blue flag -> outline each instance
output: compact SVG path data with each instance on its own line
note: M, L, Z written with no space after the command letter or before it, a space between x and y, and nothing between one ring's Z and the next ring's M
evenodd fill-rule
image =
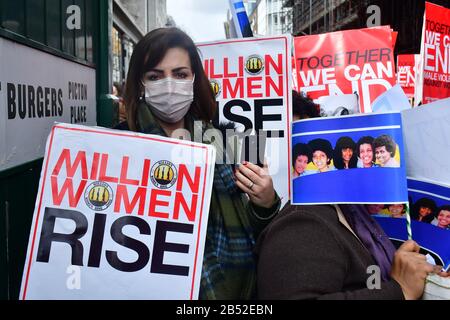
M230 4L230 11L232 15L234 24L236 30L237 36L241 38L244 37L253 37L253 35L248 17L242 0L229 0Z

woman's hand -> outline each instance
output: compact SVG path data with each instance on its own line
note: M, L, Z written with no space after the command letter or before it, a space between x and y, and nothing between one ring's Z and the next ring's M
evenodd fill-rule
M442 271L443 267L438 265L436 266L434 266L434 272L432 272L442 277L450 277L450 273L445 271Z
M269 208L274 205L275 197L275 192L272 180L269 174L267 163L264 163L264 167L262 168L254 164L248 162L244 162L238 166L235 173L237 186L242 190L249 195L251 202L256 205L265 208Z
M401 287L406 300L415 300L420 298L423 294L425 284L425 280L429 273L434 272L435 268L431 264L427 263L426 258L424 255L418 253L420 249L419 245L415 242L411 240L408 240L396 251L391 272L391 277L399 283Z

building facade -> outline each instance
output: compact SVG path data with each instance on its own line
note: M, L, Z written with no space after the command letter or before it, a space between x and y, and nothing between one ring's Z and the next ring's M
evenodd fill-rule
M112 83L117 83L122 84L125 80L131 55L135 44L148 32L156 28L175 25L173 19L167 15L167 9L166 0L114 0L113 5L113 17L111 35L111 75Z
M358 14L360 10L367 7L370 1L366 0L354 1L342 0L285 0L283 4L284 8L291 8L292 20L292 31L294 35L315 34L338 30L349 29L358 24L360 16Z
M166 26L168 20L166 0L147 0L148 5L147 10L148 19L147 26L147 31Z
M380 17L380 25L390 25L394 30L399 32L396 47L396 53L419 53L421 40L423 20L423 15L425 7L425 0L405 0L401 1L383 0L311 0L283 0L283 7L292 9L292 32L294 36L313 34L343 30L363 28L368 27L368 21L375 12L370 10L370 6L376 6ZM433 0L433 3L441 5L448 5L448 0Z
M292 13L291 15L292 8L284 5L284 0L258 0L253 7L253 11L250 13L249 18L253 31L255 35L274 35L292 32Z

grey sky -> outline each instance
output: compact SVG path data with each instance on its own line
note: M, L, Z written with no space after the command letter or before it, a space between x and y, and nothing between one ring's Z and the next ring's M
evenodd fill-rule
M224 27L222 23L226 21L226 14L229 7L229 0L167 0L167 13L173 17L178 27L186 32L192 37L195 42L202 42L207 41L220 40L225 38Z

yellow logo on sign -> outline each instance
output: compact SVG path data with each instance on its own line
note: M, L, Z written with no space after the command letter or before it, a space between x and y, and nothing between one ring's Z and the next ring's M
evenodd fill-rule
M102 186L99 186L92 188L90 192L89 193L89 201L93 204L99 206L101 206L107 203L110 197L110 196L109 192L107 188Z
M214 94L216 97L220 94L221 90L220 85L217 81L213 80L211 80L210 83L212 89Z
M176 167L169 161L163 160L158 162L152 167L151 174L151 180L155 186L161 189L167 189L171 187L175 183L177 176Z
M251 55L253 56L248 57L246 61L245 68L246 71L250 74L255 75L260 73L264 68L264 64L263 60L260 56L256 55Z
M85 192L85 197L84 195L85 201L87 206L93 210L99 211L104 210L109 207L112 202L113 198L113 192L111 187L107 183L100 181L96 181L89 185Z

